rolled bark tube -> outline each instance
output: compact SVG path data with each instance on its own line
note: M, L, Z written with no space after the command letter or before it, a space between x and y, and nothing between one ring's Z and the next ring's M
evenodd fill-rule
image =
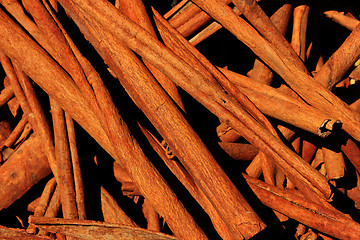
M310 201L305 200L295 195L288 192L264 183L256 179L251 178L244 175L251 188L259 198L261 202L275 210L308 226L330 235L331 236L342 239L356 239L360 232L360 224L350 219L344 214L339 211L325 208ZM344 231L338 231L341 225L341 229L347 229Z
M19 147L0 168L0 176L1 180L0 191L2 197L0 203L0 210L7 208L15 201L23 196L28 190L42 179L50 174L51 172L47 159L41 148L41 143L38 137L32 136Z

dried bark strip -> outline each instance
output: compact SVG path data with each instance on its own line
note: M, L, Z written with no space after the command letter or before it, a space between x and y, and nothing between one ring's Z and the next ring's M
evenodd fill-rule
M58 186L61 191L61 202L64 218L73 219L78 219L76 200L75 193L74 178L73 174L68 140L65 119L64 112L58 104L54 99L50 97L50 104L53 123L54 135L55 155L58 165Z
M355 18L345 15L344 14L337 11L331 10L330 11L326 11L325 10L324 15L332 20L337 23L351 31L353 31L360 21Z
M342 44L332 55L316 74L315 79L325 87L329 89L333 88L335 84L342 80L343 75L353 66L360 56L360 25L358 25L351 33Z
M14 93L11 87L6 87L1 91L0 96L0 107L4 105L14 97Z
M222 27L219 23L215 22L213 22L210 24L202 30L196 34L190 39L189 38L189 43L190 43L194 46L198 45L200 43L222 28Z
M52 195L55 189L56 185L56 183L55 178L51 178L47 183L40 197L40 199L34 211L34 216L44 216ZM36 233L36 227L32 224L30 224L26 230L28 233L32 233L32 234Z
M15 201L24 195L29 189L51 173L47 159L41 148L41 142L39 137L32 136L19 147L7 160L0 168L0 192L2 197L0 201L0 210L7 208Z
M211 17L197 6L194 4L189 4L189 6L188 6L177 15L172 18L167 18L164 16L169 22L182 36L187 37L188 37L195 33L200 29L205 26L210 22L212 21ZM227 4L231 3L231 0L221 0ZM211 23L212 26L217 25ZM219 27L214 27L217 28Z
M152 239L167 240L174 240L179 239L172 236L143 229L139 228L131 227L118 224L110 224L99 222L87 220L71 220L55 218L35 217L31 216L29 220L30 223L34 223L38 228L46 230L50 232L56 232L86 240L87 239L122 239L127 240L139 239L148 240Z
M306 49L306 35L307 25L310 7L307 5L300 5L294 8L293 17L293 29L291 41L291 45L296 53L297 53L302 60L305 61Z
M52 218L57 217L59 210L60 212L61 204L61 194L60 189L61 188L57 187L56 188L47 207L44 217ZM41 230L40 230L38 234L38 235L43 236L50 234L47 231ZM33 224L29 223L32 225L35 225Z
M56 184L55 178L51 178L46 185L40 197L40 200L37 205L34 212L34 215L38 216L42 216L44 215L49 202L51 197L53 194L55 190Z
M80 165L80 160L78 154L76 143L76 138L73 120L69 114L65 113L65 118L69 145L71 157L72 167L74 179L76 204L78 217L80 219L86 219L85 203L84 194L84 189L81 170Z
M170 18L168 17L166 17L170 24L175 28L177 28L185 24L188 20L192 18L196 15L202 11L200 8L188 1L188 2L181 11L181 12L174 16Z
M31 234L26 233L24 230L17 229L4 227L5 226L0 226L0 235L5 239L20 239L39 240L48 240L52 238L48 237L35 236Z
M262 182L256 179L248 177L244 175L245 178L254 192L263 204L298 221L303 224L334 237L341 239L356 239L360 233L360 224L352 220L338 210L331 210L297 196L286 191ZM342 228L342 232L338 230Z

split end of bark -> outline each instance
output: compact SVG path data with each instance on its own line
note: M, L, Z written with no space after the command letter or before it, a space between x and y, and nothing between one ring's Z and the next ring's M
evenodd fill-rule
M319 127L317 132L320 137L324 138L330 135L331 133L340 129L342 125L342 122L338 120L329 119L325 119L321 125Z

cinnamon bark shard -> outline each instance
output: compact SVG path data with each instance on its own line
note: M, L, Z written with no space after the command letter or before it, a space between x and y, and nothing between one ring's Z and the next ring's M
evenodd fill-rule
M334 123L334 121L330 119L326 119L320 126L318 129L318 135L323 138L324 138L330 135L334 130L339 129L340 129L342 124L341 121L337 120Z
M74 220L55 218L38 217L30 216L29 222L34 224L40 229L56 233L61 233L67 236L75 237L86 240L99 239L119 239L130 240L137 239L148 240L152 239L165 240L177 240L178 238L165 234L139 228L135 227L131 227L123 225L117 224L111 224L100 222L88 220Z

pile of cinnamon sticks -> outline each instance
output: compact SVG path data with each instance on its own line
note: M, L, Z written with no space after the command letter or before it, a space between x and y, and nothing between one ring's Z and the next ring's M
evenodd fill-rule
M358 9L351 4L322 1L240 0L184 0L180 1L104 0L30 0L16 1L0 0L0 61L2 67L0 141L1 158L0 175L0 238L53 239L347 239L357 239L360 235L360 102L359 97L360 69L360 30Z

